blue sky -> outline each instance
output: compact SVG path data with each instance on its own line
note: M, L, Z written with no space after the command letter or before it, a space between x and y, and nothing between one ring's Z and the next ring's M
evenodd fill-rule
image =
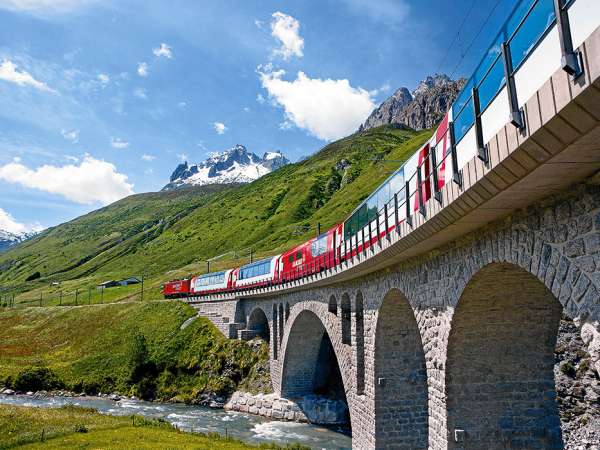
M0 0L0 195L0 228L15 232L56 225L135 192L159 191L180 161L200 162L209 152L225 150L239 143L258 154L279 149L293 161L312 153L330 141L353 132L374 107L400 86L415 87L419 80L437 71L450 73L497 0L291 0L104 1L98 0ZM457 70L455 76L469 75L515 0L501 0L490 23ZM476 5L445 59L450 44L473 1Z

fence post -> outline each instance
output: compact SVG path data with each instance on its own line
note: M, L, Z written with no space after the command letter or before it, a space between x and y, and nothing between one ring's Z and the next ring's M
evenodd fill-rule
M91 305L91 287L88 287L88 305Z
M78 291L79 291L77 287L75 297L75 306L78 306Z
M60 290L59 293L59 306L62 306L62 290Z
M43 300L42 293L41 291L40 294L39 305L41 308Z
M141 278L141 294L140 301L143 301L144 291L144 275L142 275Z

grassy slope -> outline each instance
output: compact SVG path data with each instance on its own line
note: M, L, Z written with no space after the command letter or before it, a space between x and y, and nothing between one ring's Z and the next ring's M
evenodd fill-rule
M68 406L54 409L20 407L16 406L0 405L0 450L17 447L53 449L74 448L92 448L113 449L136 448L173 448L217 450L249 449L264 448L276 449L281 447L268 445L256 446L248 445L232 439L225 439L215 435L195 435L177 431L167 423L136 417L119 417L100 414L91 409ZM83 427L88 430L84 433L74 431ZM45 441L40 443L42 431L44 429ZM302 447L288 447L298 449Z
M148 275L153 297L158 298L158 287L164 279L205 270L205 259L230 251L252 247L256 255L275 254L312 236L317 222L325 229L341 221L399 164L375 164L374 158L405 160L429 137L429 132L418 133L386 127L380 127L332 143L307 160L287 166L248 185L229 188L199 196L197 191L149 194L131 197L46 232L41 236L0 256L0 286L30 290L34 299L39 295L37 290L46 289L50 280L78 280L65 283L62 289L85 286L106 279L143 273ZM349 159L354 180L331 195L323 195L334 167L342 159ZM25 278L36 271L41 272L43 278L39 282L25 283ZM241 261L224 260L219 265L237 264ZM306 226L306 232L294 233L298 226ZM132 296L140 288L128 288Z
M118 391L123 394L138 395L149 389L164 400L177 396L179 400L191 400L202 392L229 393L239 386L250 387L256 375L252 368L268 359L268 349L265 343L256 352L245 342L227 340L207 319L198 318L181 331L180 325L196 312L184 303L164 301L61 308L36 308L0 310L0 380L15 379L19 373L32 366L49 367L69 390L91 392L107 392ZM140 335L144 336L147 352L141 352L134 346ZM136 364L140 367L138 375L133 375Z

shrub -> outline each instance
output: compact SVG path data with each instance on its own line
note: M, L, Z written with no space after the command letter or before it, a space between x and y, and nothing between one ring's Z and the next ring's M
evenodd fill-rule
M27 281L32 281L41 278L41 273L38 271L30 275L24 280Z
M560 368L561 372L568 376L573 377L574 377L576 372L574 366L568 361L561 364Z
M83 424L79 424L74 427L74 431L77 433L86 433L88 432L88 428L84 425Z
M13 389L20 391L33 391L57 389L63 387L63 383L59 379L53 371L45 367L31 367L19 373L12 383Z

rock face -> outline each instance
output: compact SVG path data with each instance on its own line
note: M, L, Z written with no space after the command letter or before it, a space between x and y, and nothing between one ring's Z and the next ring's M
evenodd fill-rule
M428 129L439 123L448 109L457 96L464 84L464 80L451 80L447 75L430 76L423 80L411 94L406 87L400 88L377 108L371 114L359 129L361 131L387 124L400 124L416 130Z
M177 166L170 178L170 182L162 189L163 191L175 189L187 186L198 186L214 184L248 183L289 163L288 159L280 152L266 152L262 158L250 152L242 145L237 145L223 153L215 153L203 162L191 166L186 162Z
M569 450L600 448L600 381L592 363L590 356L575 324L570 319L563 319L560 324L555 353L555 379L560 418L565 448Z

